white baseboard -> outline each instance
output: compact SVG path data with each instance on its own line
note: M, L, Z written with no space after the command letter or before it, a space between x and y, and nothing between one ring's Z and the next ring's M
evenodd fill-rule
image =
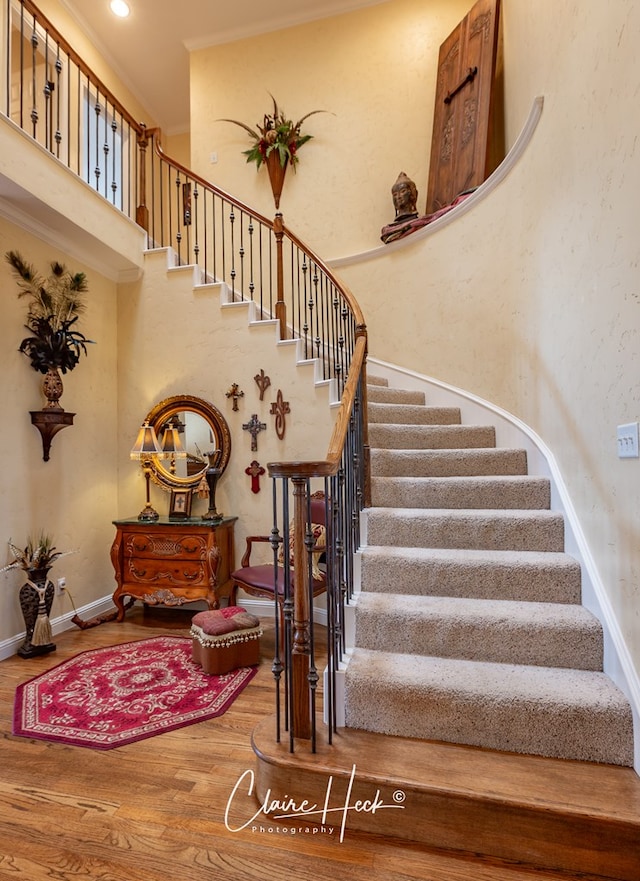
M109 595L79 608L76 612L84 619L90 619L114 609L111 595ZM8 658L17 653L25 638L26 632L24 631L0 642L0 661ZM76 613L75 609L51 619L51 627L54 636L75 627L71 620Z

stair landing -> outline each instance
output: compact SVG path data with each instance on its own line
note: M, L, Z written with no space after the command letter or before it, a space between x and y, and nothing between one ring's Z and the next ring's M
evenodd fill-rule
M428 846L513 861L533 867L583 873L617 881L637 881L640 862L640 779L631 768L512 754L459 745L383 735L340 728L332 746L326 745L326 728L319 722L317 753L311 754L307 742L298 742L292 755L286 734L281 744L275 743L275 717L267 718L255 728L252 740L257 759L256 795L259 800L288 798L330 808L324 820L320 812L297 817L296 823L332 825L345 836L352 830L394 837Z

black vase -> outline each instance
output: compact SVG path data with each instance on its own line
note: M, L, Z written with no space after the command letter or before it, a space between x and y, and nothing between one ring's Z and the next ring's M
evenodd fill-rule
M56 646L51 640L51 628L49 618L54 596L54 584L47 579L49 568L27 569L28 581L20 589L19 597L26 630L25 640L18 650L18 655L25 658L37 656L55 651Z

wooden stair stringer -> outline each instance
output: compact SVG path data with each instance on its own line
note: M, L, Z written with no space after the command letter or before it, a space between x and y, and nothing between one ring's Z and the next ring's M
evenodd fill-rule
M304 343L301 339L289 340L280 340L279 321L264 312L255 301L234 299L233 292L225 282L203 279L203 273L199 266L192 264L180 264L175 250L171 246L145 250L145 260L163 260L166 265L167 278L191 291L194 296L218 296L221 313L246 313L245 321L250 334L267 335L276 347L284 349L292 348L296 369L309 374L309 381L320 395L325 398L329 412L340 403L336 380L326 380L323 375L322 365L319 358L309 358L304 349Z

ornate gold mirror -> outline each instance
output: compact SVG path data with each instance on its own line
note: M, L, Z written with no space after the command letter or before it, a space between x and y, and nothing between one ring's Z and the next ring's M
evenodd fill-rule
M222 474L228 463L231 451L231 439L229 427L223 415L213 404L194 396L181 395L168 398L155 405L146 417L161 444L167 429L176 429L183 455L173 455L169 453L165 459L153 459L151 463L151 475L155 482L169 490L184 490L197 488L210 464L214 464Z

